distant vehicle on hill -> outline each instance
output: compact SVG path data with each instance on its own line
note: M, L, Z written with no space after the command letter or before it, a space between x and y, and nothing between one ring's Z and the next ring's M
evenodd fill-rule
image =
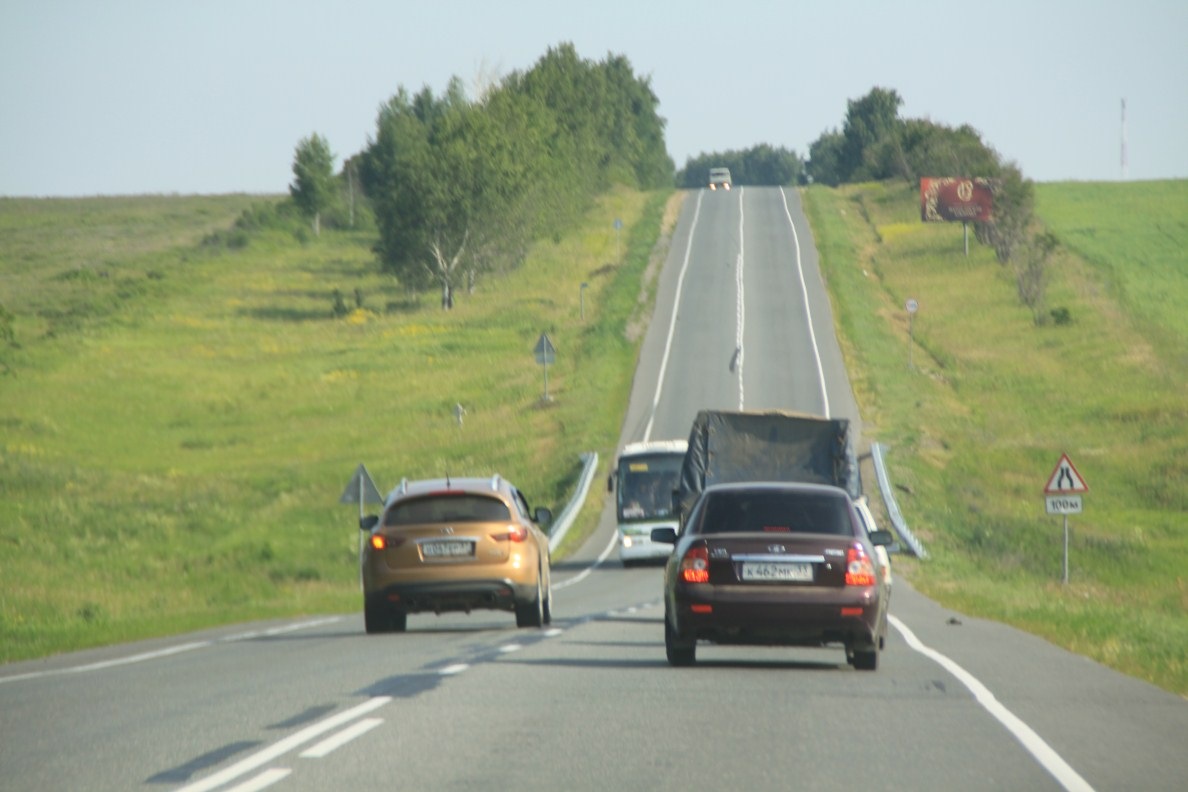
M722 167L710 168L709 175L709 190L715 190L720 187L725 190L730 190L732 185L732 181L730 169Z

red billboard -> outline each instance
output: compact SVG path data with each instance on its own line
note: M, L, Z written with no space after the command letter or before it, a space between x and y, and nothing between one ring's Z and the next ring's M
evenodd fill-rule
M921 218L923 222L943 222L947 221L974 222L987 222L992 220L993 198L993 188L991 180L983 178L962 178L958 177L928 178L920 179Z

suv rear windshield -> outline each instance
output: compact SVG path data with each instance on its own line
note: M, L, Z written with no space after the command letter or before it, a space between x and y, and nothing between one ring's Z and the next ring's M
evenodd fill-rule
M754 532L809 533L840 535L853 535L854 531L849 509L843 497L828 494L753 490L707 493L697 516L692 522L692 534Z
M448 495L435 495L402 501L392 506L385 515L384 525L389 527L419 524L448 522L452 523L509 521L511 517L508 507L498 498L469 494L452 494Z

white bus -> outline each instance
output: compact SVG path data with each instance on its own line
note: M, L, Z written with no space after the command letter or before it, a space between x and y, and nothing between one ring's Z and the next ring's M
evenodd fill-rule
M677 527L677 516L673 507L674 493L677 489L687 446L685 440L669 440L628 443L619 455L615 469L608 481L608 489L616 493L616 510L619 539L619 556L625 567L640 561L668 558L673 545L651 543L651 529L661 527Z

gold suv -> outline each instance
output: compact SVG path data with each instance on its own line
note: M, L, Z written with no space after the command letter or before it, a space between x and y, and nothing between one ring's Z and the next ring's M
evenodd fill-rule
M547 507L532 511L523 495L509 482L497 475L490 478L440 479L402 483L389 494L382 515L368 515L359 521L366 535L361 563L364 597L365 628L368 633L405 631L408 613L484 610L514 611L518 627L541 627L551 621L551 580L548 536L538 525L551 523L552 515Z

